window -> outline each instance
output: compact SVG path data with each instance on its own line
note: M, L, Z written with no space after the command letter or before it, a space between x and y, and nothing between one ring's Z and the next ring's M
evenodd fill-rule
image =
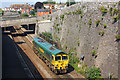
M67 56L62 56L62 60L67 60Z
M54 60L53 56L52 55L52 60Z
M55 59L55 61L61 60L61 56L56 56Z

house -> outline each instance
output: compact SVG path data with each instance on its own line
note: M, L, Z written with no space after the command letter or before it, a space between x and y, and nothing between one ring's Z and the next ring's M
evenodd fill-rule
M22 14L25 13L29 14L32 9L34 9L34 6L29 5L31 4L26 3L24 4L14 4L7 8L4 8L4 11L17 11L15 12L20 11L21 11Z
M55 4L44 4L43 6L47 9L54 9Z
M51 9L52 10L44 9L38 9L37 12L37 16L41 16L49 14L51 14L57 10Z
M65 4L55 4L54 9L59 9L57 10L62 9L68 6Z

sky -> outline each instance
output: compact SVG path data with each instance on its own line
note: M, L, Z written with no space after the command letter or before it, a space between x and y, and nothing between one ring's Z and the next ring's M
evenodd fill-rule
M37 2L41 2L46 1L48 0L0 0L0 8L10 7L10 5L15 4L25 4L23 3L35 4ZM74 0L78 2L79 1L117 1L118 2L120 0ZM68 0L52 0L58 3L61 1L62 2L66 2Z
M46 1L48 0L0 0L0 8L3 8L8 7L13 4L25 4L23 3L35 4L37 2L41 2ZM62 2L66 2L68 0L52 0L58 3L61 1ZM77 1L82 1L80 0L74 0Z

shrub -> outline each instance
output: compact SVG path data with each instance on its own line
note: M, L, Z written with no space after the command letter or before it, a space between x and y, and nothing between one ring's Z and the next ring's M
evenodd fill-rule
M73 56L73 64L79 63L79 57Z
M75 13L76 12L72 12L73 16Z
M59 17L63 20L64 19L64 15L62 15Z
M83 15L83 14L81 14L80 16L82 19Z
M118 4L120 5L120 0Z
M75 11L75 14L81 14L83 12L81 11L83 10L79 9Z
M104 35L104 31L99 31L99 35L103 36Z
M78 47L80 44L80 42L78 42Z
M111 17L112 16L112 12L113 8L111 6L109 10L110 12Z
M58 22L56 25L57 26L59 26Z
M120 40L120 35L116 35L115 38L118 40Z
M65 49L67 49L67 45L65 45Z
M21 11L18 11L19 14L21 14Z
M75 52L75 56L77 56L77 52Z
M57 16L56 19L58 18Z
M100 22L100 20L98 18L96 21L96 26L98 26Z
M44 19L46 17L41 17Z
M106 6L109 8L109 5Z
M93 56L97 53L96 52L94 48L91 52Z
M107 24L104 24L104 28L108 27L107 26Z
M90 25L92 25L92 19L90 19L88 23Z
M120 20L120 10L118 13L118 17Z
M101 17L101 20L103 20L103 17Z
M50 18L50 22L52 19L52 15Z
M22 17L28 17L30 16L26 13L19 15Z
M38 22L38 20L35 21Z
M117 16L118 10L119 9L114 8L113 15L115 15L116 14Z
M67 12L69 13L64 13L67 15L71 15L71 12Z
M117 23L118 17L118 16L114 16L113 18L115 23L116 21Z
M102 14L103 17L104 15L104 14L108 12L107 9L107 7L106 9L103 5L100 9L100 10Z
M49 15L48 16L49 18Z
M43 35L50 39L52 39L52 34L48 32L42 32Z
M95 67L94 65L93 67L86 69L85 75L88 80L94 80L102 78L101 77L101 73L100 69Z
M85 8L85 5L82 5L82 8Z

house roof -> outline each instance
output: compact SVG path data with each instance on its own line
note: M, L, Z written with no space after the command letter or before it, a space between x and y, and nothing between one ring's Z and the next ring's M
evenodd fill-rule
M36 11L41 12L49 12L49 10L45 9L39 9Z

